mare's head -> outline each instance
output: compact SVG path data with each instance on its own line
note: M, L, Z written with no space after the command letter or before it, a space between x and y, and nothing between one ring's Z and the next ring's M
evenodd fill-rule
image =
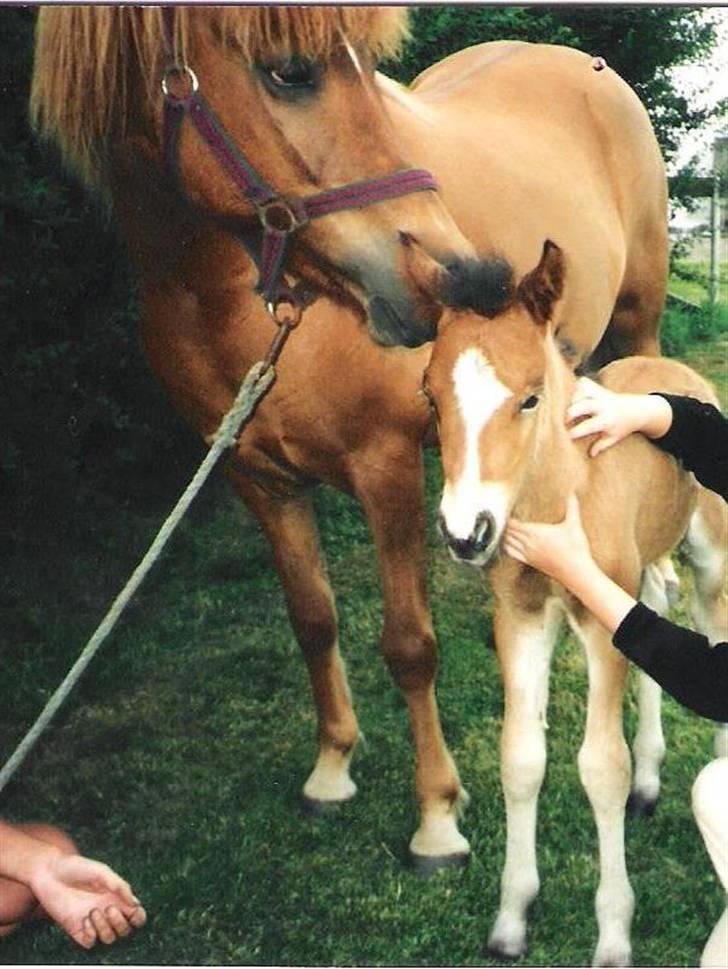
M173 186L163 175L162 96L160 85L170 62L170 43L176 63L190 66L199 82L199 91L218 117L232 141L261 176L282 196L298 198L361 180L374 179L410 167L398 152L398 137L386 113L374 76L377 58L394 54L406 34L406 13L402 8L287 6L176 6L170 32L158 7L70 5L44 8L39 15L31 113L40 132L59 143L66 162L94 187L118 198L126 186L125 212L154 210L153 195ZM299 276L366 307L374 334L382 343L414 346L434 337L436 319L418 312L403 254L402 235L413 236L439 264L453 264L473 257L472 247L458 230L434 191L419 192L316 219L297 231L290 266ZM188 123L177 145L177 168L183 193L194 212L242 234L258 223L255 211ZM166 219L152 216L152 228L157 232ZM169 239L167 252L185 243L182 239ZM184 90L190 76L180 75L175 80Z
M507 520L516 506L533 514L535 504L550 500L541 483L568 474L567 467L548 467L564 459L554 443L564 437L563 416L571 374L555 344L549 321L563 290L564 264L561 249L546 241L538 266L517 284L507 263L493 262L489 294L482 291L482 314L455 308L445 310L423 384L438 423L445 483L440 508L440 528L454 558L480 567L488 564L496 553ZM457 306L459 283L430 264L429 273L439 275L444 297Z

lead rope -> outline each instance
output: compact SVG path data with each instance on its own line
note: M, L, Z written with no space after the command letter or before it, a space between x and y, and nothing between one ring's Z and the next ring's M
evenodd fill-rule
M264 359L252 366L242 383L232 407L222 419L207 455L157 534L149 548L60 685L48 701L43 710L0 772L0 793L12 778L70 693L102 644L114 628L129 602L160 556L169 539L184 516L191 503L201 489L222 453L234 445L242 429L252 415L257 404L269 389L275 378L274 366L289 334L299 321L303 307L295 303L292 316L282 319L272 313L279 328Z

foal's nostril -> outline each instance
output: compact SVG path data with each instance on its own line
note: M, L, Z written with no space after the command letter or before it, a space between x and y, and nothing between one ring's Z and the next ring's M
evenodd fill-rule
M484 551L489 545L495 526L494 517L488 512L481 512L476 520L471 539L473 547L476 552Z

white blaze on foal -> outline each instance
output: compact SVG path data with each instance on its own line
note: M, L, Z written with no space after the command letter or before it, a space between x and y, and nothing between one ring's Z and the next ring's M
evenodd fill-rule
M507 518L508 492L504 483L495 481L483 482L481 476L479 444L481 433L497 411L514 394L498 378L486 356L478 348L469 348L459 356L453 369L452 378L455 397L463 424L465 442L463 467L459 479L445 484L440 509L448 532L456 539L465 540L471 537L475 531L478 517L482 512L490 512L496 523L496 536L500 534Z

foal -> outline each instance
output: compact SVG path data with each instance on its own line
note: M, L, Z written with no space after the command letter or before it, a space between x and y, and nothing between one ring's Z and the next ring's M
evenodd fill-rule
M593 459L587 457L588 442L571 442L564 426L564 414L576 381L549 322L564 285L565 261L561 250L547 241L539 265L515 287L502 264L499 271L502 298L489 319L468 311L446 310L423 385L438 419L445 479L439 522L454 559L488 568L495 598L494 632L506 699L500 765L507 812L507 842L500 909L488 945L497 956L518 957L526 951L526 911L540 889L535 852L536 806L546 764L545 729L550 659L560 620L564 615L586 650L589 684L585 735L578 757L579 773L594 811L599 840L601 873L596 899L599 938L594 958L596 965L626 965L631 959L629 932L634 902L624 858L624 814L630 786L630 757L623 735L622 706L628 661L612 646L608 632L565 590L541 574L497 552L508 516L555 523L564 517L567 496L575 489L594 557L608 574L631 593L662 613L667 609L664 581L655 563L670 552L688 530L688 552L696 568L700 618L708 635L717 636L724 607L720 588L725 574L725 530L717 496L701 490L677 462L637 435ZM660 358L634 357L617 361L601 371L600 381L611 390L645 392L658 389L716 402L710 387L686 365ZM641 803L653 804L659 788L659 767L664 751L659 712L660 688L643 674L639 693L640 725L634 745L636 769L633 795Z

